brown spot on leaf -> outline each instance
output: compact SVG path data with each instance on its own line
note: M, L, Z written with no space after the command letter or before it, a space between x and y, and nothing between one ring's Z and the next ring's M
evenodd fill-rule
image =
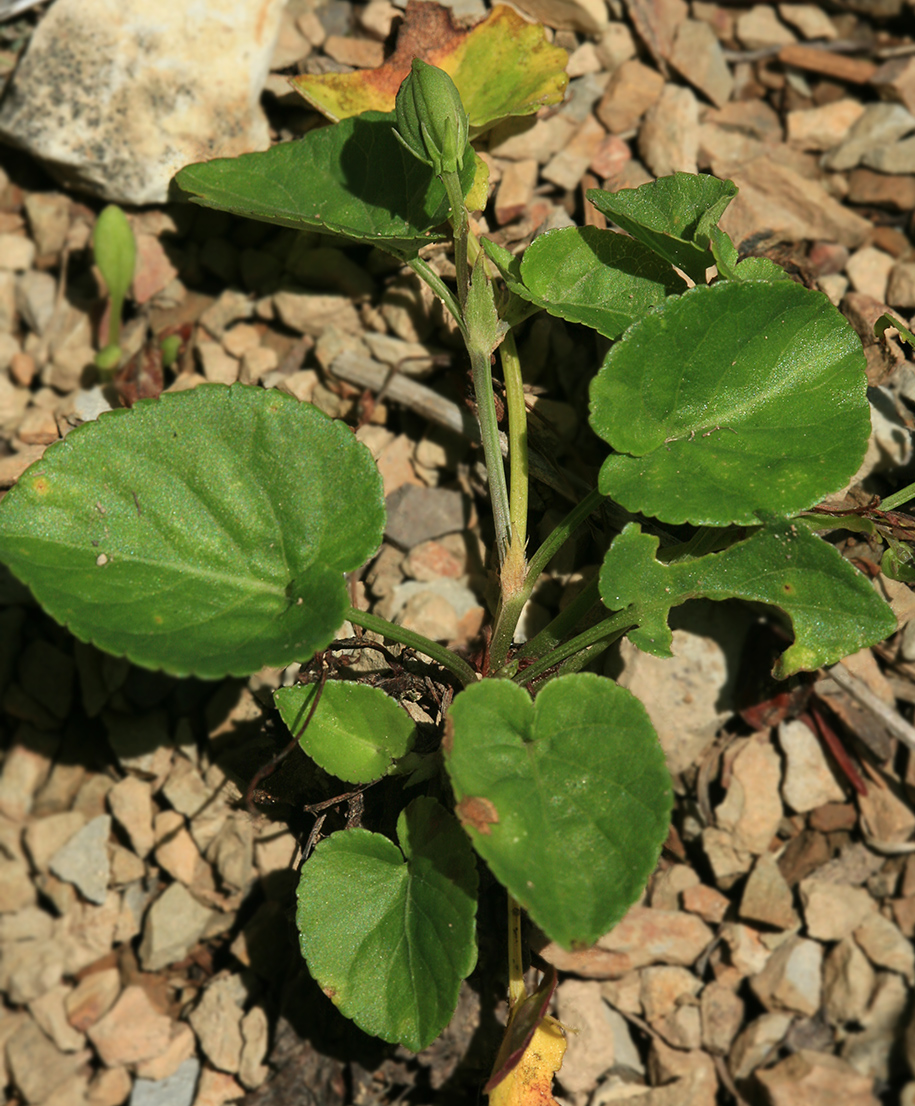
M467 796L457 804L455 811L462 824L484 835L491 835L490 825L499 823L498 811L491 801L483 797L477 797Z

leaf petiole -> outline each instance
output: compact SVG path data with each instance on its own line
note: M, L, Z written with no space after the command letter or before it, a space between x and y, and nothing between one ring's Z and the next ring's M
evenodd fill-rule
M634 616L635 604L594 625L519 672L514 678L516 683L523 686L528 684L564 661L578 653L602 642L609 645L638 623L638 619Z
M420 634L375 615L351 607L345 613L345 618L354 624L382 635L386 638L412 648L436 661L453 674L466 686L477 682L479 676L470 665L450 649Z

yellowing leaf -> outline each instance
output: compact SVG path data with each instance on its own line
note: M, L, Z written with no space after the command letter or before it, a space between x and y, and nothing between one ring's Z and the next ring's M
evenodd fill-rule
M557 982L556 969L550 966L533 995L525 995L522 983L521 996L511 1011L509 1022L494 1065L493 1072L483 1091L490 1096L490 1106L557 1106L551 1092L552 1078L561 1066L567 1043L561 1025L546 1013Z
M469 211L478 211L483 209L487 203L489 188L489 170L487 164L479 156L475 154L475 173L473 185L465 198L465 202Z
M371 110L392 112L398 88L408 72L415 56L446 71L455 82L470 120L472 137L508 116L532 114L541 107L561 102L567 83L567 52L549 43L541 26L527 22L512 8L497 5L487 18L469 30L455 21L452 10L437 3L409 0L394 54L379 68L342 74L301 75L290 81L295 89L318 110L335 122Z
M490 1106L558 1106L551 1092L552 1078L561 1068L567 1042L560 1024L548 1015L538 1024L528 1045L518 1063L490 1093Z

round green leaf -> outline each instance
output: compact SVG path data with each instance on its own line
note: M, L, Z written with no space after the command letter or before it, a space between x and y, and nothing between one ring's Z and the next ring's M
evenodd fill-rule
M634 324L609 353L591 388L591 426L618 452L606 460L600 475L600 490L627 508L672 523L719 525L757 523L759 512L784 517L805 509L846 484L861 465L870 431L864 357L858 337L826 297L792 282L733 281L693 289Z
M527 250L521 264L521 276L532 300L552 314L590 327L615 340L635 320L671 295L682 293L687 285L667 263L646 246L619 233L594 227L556 229L540 235Z
M390 697L377 687L340 680L325 682L314 714L299 738L299 745L320 767L342 780L353 783L368 783L385 775L412 747L415 726L409 715ZM309 715L318 684L310 684L278 689L274 694L274 702L285 724L297 736Z
M497 877L551 939L568 949L579 944L589 945L615 925L640 894L657 860L668 830L673 793L662 750L644 707L630 692L595 674L572 674L552 680L533 702L526 691L509 681L485 680L464 690L456 698L450 711L451 735L446 741L446 764L458 802L456 810L477 849Z
M401 814L397 826L400 849L384 836L361 829L342 830L321 842L303 868L299 882L297 920L301 949L312 975L339 1009L366 1032L418 1052L437 1037L455 1010L460 983L472 970L476 961L475 926L477 875L472 849L455 819L435 800L425 797L414 800Z
M244 386L206 385L106 414L74 431L31 466L0 504L0 555L49 613L81 639L145 666L208 678L244 674L305 659L331 641L349 605L343 573L361 565L380 544L384 521L381 479L369 453L345 426L283 393Z

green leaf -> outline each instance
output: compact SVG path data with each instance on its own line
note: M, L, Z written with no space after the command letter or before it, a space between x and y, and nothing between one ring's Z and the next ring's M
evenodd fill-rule
M910 547L887 534L883 534L888 546L884 552L880 563L881 573L890 579L908 584L915 583L915 555Z
M877 320L874 328L875 336L882 337L888 328L895 328L898 332L900 339L915 348L915 335L899 319L887 312L880 316Z
M746 539L721 552L667 564L657 561L658 537L643 533L637 523L629 523L611 545L600 572L600 593L609 610L621 610L635 603L639 626L628 635L640 649L658 656L670 656L672 636L667 621L670 608L696 597L722 600L734 597L775 606L787 614L795 631L795 641L779 659L772 672L781 679L803 670L815 670L886 638L896 629L896 617L867 581L833 546L791 521L770 522Z
M0 556L54 618L68 626L77 637L144 666L207 678L248 674L266 665L281 666L307 657L330 642L349 605L344 573L360 566L380 544L384 522L381 479L368 451L344 425L278 391L242 386L205 385L107 414L75 430L30 467L0 505Z
M724 279L736 279L736 269L739 259L739 253L729 235L718 226L710 228L709 245L720 277Z
M788 273L778 265L769 259L760 257L749 257L739 262L739 254L729 236L718 226L710 228L710 246L720 278L731 280L760 280L767 281L792 279Z
M382 835L358 828L337 832L320 843L302 869L298 890L297 922L302 953L314 978L343 1013L368 1033L417 1051L430 1044L447 1024L455 1008L461 980L471 972L476 962L475 926L477 873L471 848L454 817L431 798L417 798L401 813L396 827L401 848Z
M447 236L435 230L445 222L450 211L443 185L433 174L432 169L412 156L394 137L394 113L370 112L312 131L299 140L280 144L266 151L191 165L178 172L175 183L196 203L240 215L298 229L322 228L358 241L365 241L405 256L415 254L421 246ZM466 157L460 177L465 196L474 183L475 160Z
M672 523L755 525L761 511L781 518L805 509L844 486L857 470L864 455L870 430L864 359L859 338L825 296L787 280L768 283L735 281L694 288L637 322L611 350L591 387L591 425L617 452L605 461L599 480L600 490L627 508Z
M344 781L352 783L367 783L386 775L412 747L415 727L411 718L394 700L379 689L365 684L335 680L324 683L315 712L299 738L300 746L321 768ZM290 732L297 736L308 718L318 685L310 684L279 688L274 694L274 702Z
M520 265L520 273L528 298L554 315L589 326L611 339L616 339L633 322L669 296L686 290L685 282L649 248L619 233L594 227L556 229L539 235L527 250Z
M458 803L456 810L477 850L495 874L549 937L567 949L579 944L589 945L617 923L641 892L657 860L667 832L673 794L662 751L644 707L630 692L595 674L574 674L552 679L533 702L526 691L510 681L487 680L465 689L456 698L450 712L450 733L445 742L446 764Z
M136 262L136 244L132 230L124 212L118 205L110 204L100 213L93 230L93 252L95 261L101 272L113 303L117 303L119 316L120 307L133 279Z
M587 197L593 205L636 239L685 272L697 283L705 283L705 271L716 261L709 247L713 229L738 190L732 181L723 181L711 176L678 172L633 189L624 189L613 193L600 190L588 190Z
M767 258L757 257L747 257L737 265L735 272L735 279L741 280L768 281L792 281L790 274L774 262Z
M506 328L497 314L493 285L486 273L484 255L480 252L473 267L464 312L465 322L476 346L489 354L501 343Z

